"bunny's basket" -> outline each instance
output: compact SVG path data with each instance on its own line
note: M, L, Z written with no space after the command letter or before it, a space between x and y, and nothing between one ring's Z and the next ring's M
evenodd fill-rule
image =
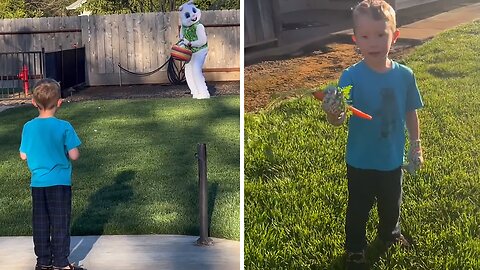
M176 44L172 46L171 51L171 57L174 59L187 62L190 61L192 55L192 51L186 48Z

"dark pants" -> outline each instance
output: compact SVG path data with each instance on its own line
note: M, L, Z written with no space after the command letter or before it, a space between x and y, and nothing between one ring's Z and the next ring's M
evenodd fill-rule
M368 220L369 214L376 198L379 218L378 237L384 241L390 241L401 235L399 222L401 201L402 193L402 172L400 168L390 171L384 171L357 169L347 164L348 191L349 193L345 228L346 236L346 242L345 247L348 252L359 252L364 251L367 245L366 236L366 224Z
M71 206L71 186L60 186L42 187L32 187L33 223L33 234L34 250L37 257L37 265L53 265L59 267L64 267L69 264L68 257L70 254L70 228Z

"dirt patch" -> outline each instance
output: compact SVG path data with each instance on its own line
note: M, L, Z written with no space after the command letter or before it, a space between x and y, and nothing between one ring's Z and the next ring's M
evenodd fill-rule
M273 61L267 61L245 67L244 74L244 85L245 112L255 112L265 107L274 99L280 97L287 98L293 96L303 89L312 89L329 82L337 80L345 68L361 60L360 55L356 53L354 44L346 44L334 43L328 45L326 52L318 51L314 52L309 55L285 60ZM400 44L394 47L390 56L393 59L398 60L402 58L413 50L413 45L405 44Z
M27 104L31 103L30 102L31 98L10 98L8 99L4 99L0 100L0 112L9 108Z
M113 86L91 87L77 92L73 92L71 96L65 99L73 102L87 100L110 99L121 99L144 98L168 98L191 97L189 89L187 85L131 85L127 86ZM215 82L207 83L208 89L212 97L227 95L239 95L240 91L240 86L238 81L232 82Z
M104 86L90 87L80 90L71 92L69 96L65 98L66 101L73 102L92 100L124 99L143 98L168 98L191 97L189 89L187 85L131 85L127 86ZM211 82L207 83L208 89L212 97L227 95L239 95L240 91L240 85L238 81L231 82ZM27 98L16 98L0 100L0 111L13 107L30 104L31 97Z

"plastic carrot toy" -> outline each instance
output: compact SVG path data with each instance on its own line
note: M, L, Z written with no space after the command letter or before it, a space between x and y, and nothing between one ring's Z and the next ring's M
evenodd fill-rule
M372 116L368 114L363 112L352 106L348 105L347 106L347 107L353 114L354 115L361 118L369 120L373 119L372 118Z
M342 92L345 98L346 107L352 112L352 114L363 119L371 120L373 118L369 114L365 113L358 109L348 104L350 101L350 91L352 87L351 85L350 85L343 88L337 87L337 91ZM314 97L318 100L323 101L325 95L325 91L323 90L319 90L321 91L316 91L312 93Z

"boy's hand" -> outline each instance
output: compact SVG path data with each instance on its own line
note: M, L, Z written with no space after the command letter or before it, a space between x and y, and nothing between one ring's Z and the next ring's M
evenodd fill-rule
M422 153L421 143L420 139L416 139L418 140L412 141L410 143L410 158L414 165L416 169L419 169L424 162L423 156Z
M407 170L412 173L413 173L421 167L424 162L423 156L422 153L421 142L419 139L412 141L410 141L410 149L408 159L408 168Z
M341 114L345 112L345 107L344 98L342 93L337 91L336 87L328 87L325 91L325 95L322 104L322 109L328 114L336 116L340 116Z

